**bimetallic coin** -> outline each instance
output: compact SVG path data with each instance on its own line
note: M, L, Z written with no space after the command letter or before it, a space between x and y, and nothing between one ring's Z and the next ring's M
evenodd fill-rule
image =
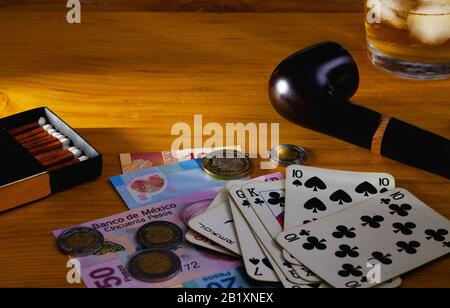
M160 282L172 279L174 277L181 271L181 261L179 257L171 251L156 249L148 249L140 252L131 257L128 263L128 271L135 279L146 282Z
M101 232L92 228L84 227L79 227L77 228L69 229L64 231L57 239L57 244L60 250L65 253L71 256L76 257L81 257L91 255L101 250L105 242L104 237Z
M230 180L242 178L248 176L253 170L253 162L251 158L243 153L235 150L219 150L211 153L202 159L201 165L204 171L210 175L219 179L226 180Z
M142 246L147 249L173 249L182 243L184 235L182 229L175 224L165 221L158 221L154 222L151 222L142 226L137 232L136 237L138 243Z
M270 154L270 158L274 163L282 166L286 166L298 164L303 164L306 160L308 156L306 150L302 148L295 145L285 144L283 145L279 145L273 148Z

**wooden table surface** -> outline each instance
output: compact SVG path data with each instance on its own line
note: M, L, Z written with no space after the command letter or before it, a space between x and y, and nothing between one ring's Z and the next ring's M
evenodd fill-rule
M176 12L318 12L358 12L362 11L364 4L362 0L286 0L184 0L84 0L80 0L83 10L110 11L129 11ZM15 10L59 10L64 9L64 1L60 0L1 0L0 5L0 9Z
M203 114L203 122L248 122L281 123L281 143L293 143L306 147L312 154L306 165L347 170L388 172L396 177L398 186L406 188L446 217L450 217L450 184L448 180L374 155L367 151L288 123L273 110L267 96L267 83L272 70L283 58L299 49L320 41L331 40L339 42L349 49L358 63L362 82L354 100L368 107L402 119L449 138L450 134L450 81L419 82L400 79L381 72L371 65L366 55L362 13L299 13L291 14L273 13L249 14L84 12L82 25L65 24L65 12L0 11L0 117L44 105L50 107L98 148L105 156L104 175L95 181L23 207L0 214L0 246L0 287L66 287L67 258L57 251L51 231L125 211L125 205L108 182L108 177L120 173L118 154L122 152L160 150L169 149L175 137L170 134L172 125L180 121L193 124L193 114ZM404 276L403 287L450 287L450 259L444 258Z

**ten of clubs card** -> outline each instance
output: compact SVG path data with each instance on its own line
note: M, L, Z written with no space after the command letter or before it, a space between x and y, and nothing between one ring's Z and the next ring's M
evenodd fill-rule
M449 253L450 243L449 229L450 225L449 221L419 200L409 192L403 189L393 189L367 201L358 204L352 207L308 224L285 231L276 237L280 245L301 262L333 287L342 288L369 288L414 269Z

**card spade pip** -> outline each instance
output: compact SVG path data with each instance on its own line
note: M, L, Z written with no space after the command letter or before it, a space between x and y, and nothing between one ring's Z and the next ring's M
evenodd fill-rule
M379 196L327 217L283 232L276 238L280 245L314 272L332 286L340 288L367 288L372 287L419 267L450 252L450 222L407 191L403 189L393 189Z

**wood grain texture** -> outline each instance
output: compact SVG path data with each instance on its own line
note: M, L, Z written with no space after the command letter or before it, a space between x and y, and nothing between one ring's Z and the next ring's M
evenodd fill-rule
M354 12L361 11L363 3L361 0L258 0L80 0L83 9L90 10L125 11L178 12ZM15 10L19 9L36 10L63 10L65 6L65 0L2 0L0 7Z
M354 100L368 107L402 119L450 138L450 81L418 82L396 78L381 72L371 65L366 56L362 14L264 14L105 13L86 12L81 25L67 25L59 12L0 12L0 117L43 105L49 106L105 154L104 175L98 180L0 215L2 253L0 257L0 286L11 287L25 286L34 287L51 286L66 287L66 257L57 251L51 231L125 211L126 207L108 182L108 177L120 173L118 153L169 149L174 138L170 133L172 125L180 121L193 123L193 114L203 114L203 122L279 122L281 127L281 142L298 144L307 148L312 155L306 164L312 166L359 171L390 172L397 180L397 185L411 191L426 203L449 218L450 182L445 179L372 154L368 151L296 126L282 119L271 107L267 94L267 83L272 70L283 58L299 49L322 40L334 40L346 46L355 57L361 71L361 86ZM450 287L450 258L445 258L404 276L404 287ZM257 169L255 175L264 173Z

